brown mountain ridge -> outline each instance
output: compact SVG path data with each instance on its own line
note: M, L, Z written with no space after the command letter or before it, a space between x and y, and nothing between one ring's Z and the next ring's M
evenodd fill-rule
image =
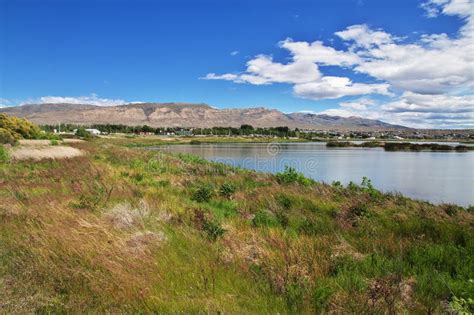
M218 109L205 104L177 103L134 103L116 106L100 106L84 104L53 103L55 104L31 104L12 107L0 108L1 113L28 119L37 124L55 124L62 123L83 125L100 124L120 124L133 126L142 125L148 125L152 127L195 127L199 128L212 127L238 127L243 124L249 124L255 127L268 127L287 126L291 128L309 129L350 130L400 129L405 127L386 123L378 120L374 120L357 117L343 117L299 112L295 113L286 113L273 109L267 109L262 107L252 108L226 109Z

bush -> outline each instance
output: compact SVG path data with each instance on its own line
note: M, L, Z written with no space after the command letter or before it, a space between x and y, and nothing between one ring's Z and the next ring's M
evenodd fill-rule
M339 181L333 181L331 185L333 185L331 186L338 189L343 188L343 186L341 182Z
M357 218L370 216L369 215L369 210L367 204L361 203L357 203L359 204L354 205L349 208L349 214L353 217L357 217Z
M212 198L213 192L213 188L211 185L207 184L199 187L193 192L192 196L192 200L194 200L198 202L207 202Z
M307 178L301 173L297 172L295 168L287 166L285 166L285 170L282 172L276 174L277 180L280 184L286 184L297 183L305 186L311 184L312 180L311 180Z
M4 146L0 144L0 163L4 163L8 161L9 160L9 156L7 151L5 147Z
M220 195L226 198L229 198L235 193L236 189L235 185L231 183L225 183L220 186L219 193Z
M277 202L285 209L288 210L292 207L293 201L287 196L283 194L281 194L276 197Z
M472 298L463 299L465 298L459 298L455 296L453 296L451 301L450 304L451 308L456 311L456 314L463 315L473 314L474 312L474 299Z
M79 137L84 139L85 140L89 140L93 138L92 134L85 129L84 127L81 127L76 130L75 135Z
M375 188L372 184L371 180L368 178L364 176L362 180L361 187L362 187L364 191L368 192L371 197L374 198L374 199L382 196L382 193L376 189Z
M17 140L12 134L11 132L3 128L0 128L0 144L8 144L12 145L12 146L16 144Z
M220 223L211 221L205 221L203 224L203 229L206 233L209 239L214 241L225 233L225 229L222 227Z
M37 126L25 119L14 117L9 116L5 114L0 114L0 130L5 130L0 133L5 134L5 131L10 134L13 138L18 139L24 138L25 139L35 139L39 138L42 132Z
M52 146L57 146L59 144L57 140L51 140L50 143Z
M454 204L445 204L441 205L441 206L443 210L444 210L447 215L451 216L455 216L458 212L458 211L462 209L458 206Z

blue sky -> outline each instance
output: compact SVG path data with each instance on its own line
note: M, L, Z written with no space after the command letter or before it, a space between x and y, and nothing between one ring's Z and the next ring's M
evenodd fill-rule
M355 115L421 127L438 127L473 128L472 69L472 59L452 55L447 47L457 45L469 52L472 33L471 25L473 4L471 0L389 1L355 0L309 1L230 1L192 0L184 1L76 1L72 0L14 1L0 0L0 104L10 106L30 102L72 100L108 105L135 101L207 103L220 108L262 106L279 109L285 112L310 111L346 116ZM399 51L411 51L410 45L416 45L414 51L425 57L406 64L396 58ZM437 68L448 66L452 70L442 73L438 70L398 71L407 67L424 65L432 61ZM302 53L298 46L315 42L321 42ZM381 61L380 68L396 67L389 73L379 73L376 63ZM446 110L442 109L452 103L460 104Z

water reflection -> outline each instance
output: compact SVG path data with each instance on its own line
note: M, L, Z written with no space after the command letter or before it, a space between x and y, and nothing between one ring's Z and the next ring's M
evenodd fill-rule
M263 144L236 143L228 144L174 145L155 149L194 154L209 160L218 161L231 165L254 170L274 173L282 171L286 165L294 167L299 171L316 180L327 182L339 181L345 185L351 181L359 183L364 176L370 178L375 186L384 191L397 191L414 198L428 200L435 203L450 202L466 206L474 203L474 152L386 152L381 148L326 148L325 143L303 143Z

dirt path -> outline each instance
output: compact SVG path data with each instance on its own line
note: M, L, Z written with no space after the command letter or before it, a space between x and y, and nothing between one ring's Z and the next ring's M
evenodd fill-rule
M18 141L21 146L48 146L51 144L51 140L34 140L22 139ZM64 139L60 141L57 142L62 143L77 143L84 142L83 140L77 139Z
M11 158L14 160L31 160L54 159L72 158L74 157L81 156L85 153L78 149L66 146L51 146L31 145L29 146L22 146L14 148L10 151Z

